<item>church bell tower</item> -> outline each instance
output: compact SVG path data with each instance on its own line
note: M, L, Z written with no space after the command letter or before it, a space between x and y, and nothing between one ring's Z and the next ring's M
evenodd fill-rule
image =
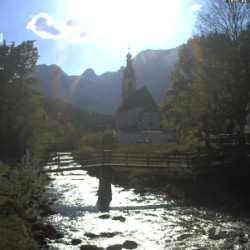
M135 72L132 66L132 56L129 51L126 57L127 57L127 65L123 73L122 88L122 101L124 102L128 96L129 96L136 91L136 81Z

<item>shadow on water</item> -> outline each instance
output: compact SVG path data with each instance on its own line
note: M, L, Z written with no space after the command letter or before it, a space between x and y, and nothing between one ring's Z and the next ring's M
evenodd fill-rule
M157 209L172 209L174 206L176 209L176 206L172 204L159 204L157 205L150 205L134 206L128 206L114 207L110 207L109 210L116 210L120 211L133 210L147 210L154 209L152 210Z
M84 212L91 213L100 213L102 212L98 209L98 205L94 206L74 207L61 204L56 207L56 212L62 216L68 216L73 217L80 216L84 216ZM109 207L109 211L119 211L144 210L150 210L163 209L172 210L173 208L177 209L180 207L173 204L158 204L156 205L151 205L131 206L113 206Z

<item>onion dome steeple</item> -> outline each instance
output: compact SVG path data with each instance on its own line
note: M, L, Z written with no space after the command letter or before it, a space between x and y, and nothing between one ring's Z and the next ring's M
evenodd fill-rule
M125 69L124 68L123 76L122 93L123 98L123 102L129 96L136 91L136 81L135 72L132 66L132 56L130 52L131 51L129 51L126 57L127 59L127 65Z
M123 73L124 77L130 77L135 78L135 72L132 66L132 56L130 52L129 52L126 57L127 59L127 66L124 71Z

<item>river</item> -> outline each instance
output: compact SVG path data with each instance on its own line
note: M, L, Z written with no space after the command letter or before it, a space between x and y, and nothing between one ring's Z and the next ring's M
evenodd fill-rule
M111 245L122 244L127 240L136 242L138 245L136 249L152 250L173 249L250 249L250 218L236 218L224 213L214 211L207 209L198 209L193 207L180 205L163 194L154 194L148 193L136 194L133 189L127 190L118 186L112 186L112 193L113 198L110 205L110 210L108 214L99 212L96 207L99 179L89 176L87 172L82 170L78 170L67 172L55 172L49 174L52 179L51 183L47 188L47 195L53 201L52 208L57 214L51 215L43 218L43 223L51 225L64 235L63 239L49 240L50 249L80 249L81 245L89 244L105 248ZM78 166L70 156L65 156L69 162L69 166ZM83 242L77 246L71 244L72 239L79 239Z

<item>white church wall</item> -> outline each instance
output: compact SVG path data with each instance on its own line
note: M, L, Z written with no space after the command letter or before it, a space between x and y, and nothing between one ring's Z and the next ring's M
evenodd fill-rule
M148 131L146 132L117 132L116 137L117 135L117 141L120 142L135 142L133 143L140 142L144 142L149 141L147 142L161 143L165 143L170 142L172 138L171 134L167 132L157 131Z
M138 120L139 113L141 113L143 109L144 108L138 107L136 108L124 111L118 112L116 116L116 128L117 130L121 130L125 128L129 128L133 126Z
M159 130L160 128L160 114L157 112L143 112L142 114L142 118L144 130Z
M160 130L160 116L159 112L143 112L144 107L136 107L136 108L125 111L119 112L116 117L116 129L119 130L123 130L124 128L128 128L135 127L135 125L138 130L145 130L143 131L152 130Z

